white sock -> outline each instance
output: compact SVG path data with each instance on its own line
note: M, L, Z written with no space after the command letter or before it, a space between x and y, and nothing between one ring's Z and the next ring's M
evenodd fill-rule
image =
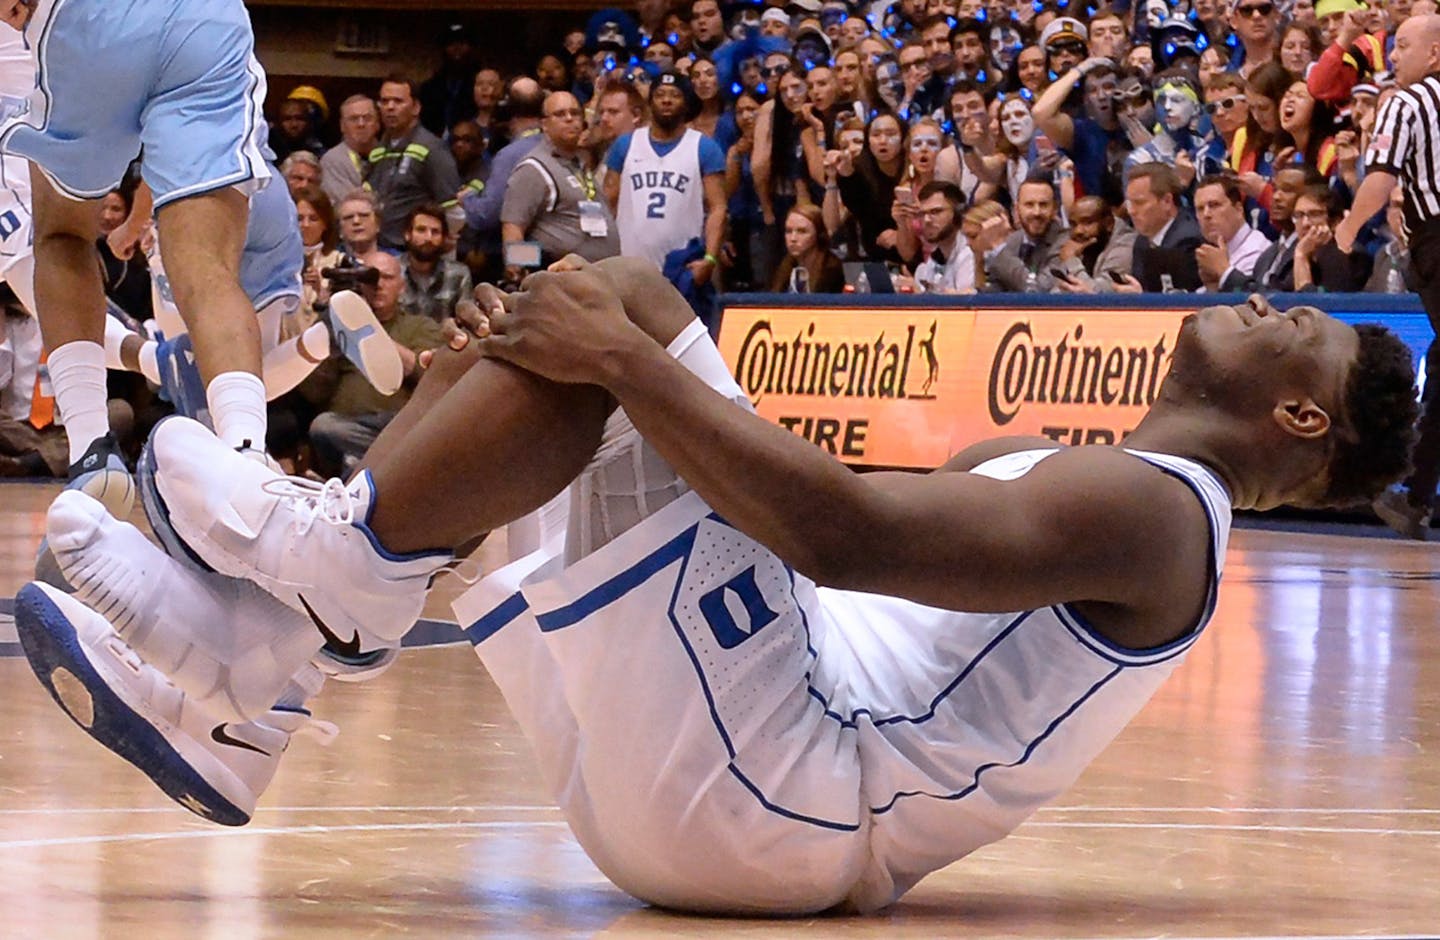
M207 386L206 395L212 422L218 437L228 445L236 448L247 446L260 450L264 450L267 421L267 411L264 385L260 378L247 372L225 372L215 377Z
M105 319L104 336L104 343L105 363L108 369L120 371L126 371L121 355L121 348L125 340L134 334L123 325L116 317L106 315Z
M265 355L262 369L267 397L271 401L289 391L310 375L319 363L328 357L330 349L328 329L324 323L315 323L299 336L280 344Z
M158 367L157 353L158 343L151 340L145 340L138 353L139 366L141 373L149 382L157 386L161 384L161 379Z
M83 456L93 442L109 431L108 421L105 350L101 345L90 341L74 341L63 345L49 354L48 367L57 407L66 427L69 444L69 461L73 464Z

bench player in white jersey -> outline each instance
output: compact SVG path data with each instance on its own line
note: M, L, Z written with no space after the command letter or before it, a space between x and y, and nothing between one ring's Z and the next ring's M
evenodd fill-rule
M724 189L725 154L714 140L686 126L694 98L686 78L674 72L662 72L650 90L651 125L619 138L606 157L605 195L617 221L622 256L644 258L663 270L667 256L699 238L704 246L704 256L688 263L697 285L704 285L713 276L724 235L726 200Z
M1184 323L1158 401L1122 447L1057 448L1049 439L1007 439L971 446L934 474L855 474L807 442L755 417L705 332L649 265L617 258L576 273L536 275L489 317L490 337L438 360L411 404L377 441L370 467L347 485L287 482L185 420L167 420L152 438L160 516L204 562L241 582L198 572L165 556L83 494L65 494L47 520L67 571L92 579L85 601L106 611L144 659L184 662L168 674L197 710L220 716L265 706L290 669L333 633L365 648L397 642L453 546L524 513L573 480L568 544L503 568L455 605L469 636L533 744L543 773L581 844L612 881L641 899L687 911L782 914L883 907L930 872L1004 835L1064 789L1138 711L1201 635L1213 610L1232 509L1363 502L1405 471L1416 407L1410 351L1383 327L1350 327L1310 307L1277 313L1264 302L1205 309ZM126 757L146 771L186 769L185 736L157 724L151 688L125 673L102 674L72 654L76 634L108 634L107 620L76 600L27 585L17 601L17 623L34 667L67 711L134 732ZM487 425L457 439L455 422L483 411ZM439 487L450 493L444 514L429 511ZM483 494L453 481L491 479Z

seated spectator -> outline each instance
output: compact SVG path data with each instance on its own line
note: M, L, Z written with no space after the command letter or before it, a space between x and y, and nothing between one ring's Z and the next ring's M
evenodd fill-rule
M511 173L501 213L503 245L507 248L529 240L541 245L540 267L545 267L573 252L592 262L620 254L619 236L611 210L601 195L592 171L586 166L579 146L585 120L580 104L571 92L553 92L545 99L542 123L543 139ZM507 263L507 279L518 283L524 272Z
M96 243L102 264L102 274L106 296L138 323L151 319L153 315L150 272L143 250L137 252L135 244L112 245L108 236L120 229L131 213L133 206L132 191L126 187L111 192L102 199L99 214L100 235Z
M812 204L792 208L786 216L784 230L785 258L776 269L771 285L772 291L783 293L841 293L845 285L844 269L840 259L830 250L828 233L824 225L821 210Z
M1262 292L1289 291L1293 286L1294 250L1298 239L1293 213L1298 198L1312 182L1323 184L1323 178L1311 168L1292 164L1276 172L1269 216L1269 221L1280 237L1258 258L1251 277L1232 275L1224 282L1223 289L1247 292L1258 291Z
M914 268L914 276L908 280L917 292L939 294L958 294L973 293L976 288L976 263L975 256L961 230L965 199L959 187L948 181L934 181L919 189L917 212L919 219L923 257Z
M1386 214L1387 238L1375 257L1374 269L1364 288L1366 292L1397 294L1415 290L1415 282L1404 228L1403 211L1403 189L1398 184L1390 195Z
M380 128L378 108L373 98L357 94L345 99L340 108L341 142L325 152L321 159L321 184L332 205L338 205L348 193L362 186L370 152L375 148Z
M302 270L302 303L291 324L282 324L281 340L300 334L311 324L322 318L322 313L328 306L330 290L321 272L340 264L345 256L339 245L337 221L328 197L319 188L307 188L295 195L298 225L305 254L305 261Z
M342 249L352 257L359 258L369 254L377 249L380 230L380 220L374 195L367 190L360 189L351 192L340 202L338 218Z
M295 150L278 166L293 199L300 191L310 188L317 188L323 186L323 175L320 160L315 154L307 150Z
M1115 289L1125 292L1195 291L1202 286L1195 252L1204 241L1194 217L1180 207L1181 184L1175 170L1166 164L1150 163L1132 168L1126 190L1126 208L1137 234L1132 262L1132 273Z
M1196 259L1205 289L1212 291L1228 289L1222 286L1231 278L1238 283L1251 276L1258 260L1272 242L1246 222L1244 211L1244 193L1238 178L1231 173L1206 177L1197 184L1194 199L1197 220L1206 243L1196 248Z
M444 340L439 322L428 317L401 311L399 303L404 276L398 259L378 250L359 259L380 271L377 286L366 290L367 298L377 318L399 350L405 377L403 388L392 396L382 396L345 357L329 359L308 382L312 394L320 394L324 409L309 427L316 460L316 468L321 474L349 477L381 431L408 400L421 374L417 354L440 346Z
M405 237L406 252L400 257L404 283L398 306L407 314L424 316L438 323L453 317L456 303L472 294L472 285L470 271L464 264L445 258L446 222L444 210L437 206L419 206L411 212L407 221Z
M993 291L1025 292L1048 291L1055 287L1055 277L1051 270L1058 268L1059 249L1068 236L1058 217L1058 200L1053 185L1045 179L1032 179L1023 182L1014 212L1017 229L995 252L985 258L987 288Z
M1109 206L1099 197L1085 196L1078 200L1070 217L1071 225L1069 236L1058 251L1059 268L1066 274L1056 280L1056 286L1066 293L1103 293L1113 291L1116 284L1131 272L1136 234L1127 222L1116 220Z
M1372 258L1358 244L1348 256L1334 242L1333 231L1345 215L1344 202L1335 192L1322 185L1308 186L1296 202L1294 217L1298 237L1294 249L1293 291L1350 292L1362 290L1371 272Z
M282 162L291 154L298 151L308 151L318 158L326 149L320 138L319 128L328 117L328 105L322 93L312 86L302 85L292 90L280 106L278 120L271 126L268 142L277 162Z

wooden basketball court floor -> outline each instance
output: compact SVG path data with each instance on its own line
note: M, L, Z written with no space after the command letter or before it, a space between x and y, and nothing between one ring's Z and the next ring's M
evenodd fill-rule
M1440 547L1369 537L1240 530L1233 537L1217 618L1186 664L1068 794L1004 840L931 876L899 903L878 916L777 921L700 919L650 910L610 886L579 850L540 784L527 746L474 654L463 644L407 651L393 671L366 686L328 686L315 710L342 727L329 749L302 738L293 743L253 822L242 830L210 826L182 810L66 720L33 678L0 614L0 937L226 938L391 936L602 937L704 936L1005 937L1438 936L1440 914ZM23 584L53 487L0 486L0 599Z

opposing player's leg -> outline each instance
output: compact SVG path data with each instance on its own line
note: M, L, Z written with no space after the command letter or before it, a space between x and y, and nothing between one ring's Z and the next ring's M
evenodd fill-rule
M95 241L98 231L98 204L63 196L38 168L31 169L35 233L35 309L49 353L48 367L58 409L65 420L70 449L70 484L106 501L112 512L123 517L133 504L133 487L114 438L109 434L103 340L105 302Z
M248 215L248 196L231 187L182 198L164 205L157 211L161 249L172 292L192 340L217 435L231 446L263 448L266 420L260 332L254 309L240 284L240 262Z

